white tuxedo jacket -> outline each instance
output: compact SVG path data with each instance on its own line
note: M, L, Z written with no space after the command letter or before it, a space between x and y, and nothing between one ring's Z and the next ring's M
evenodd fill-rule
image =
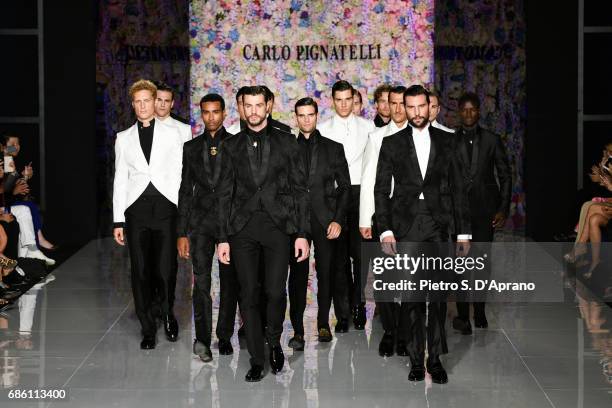
M156 189L175 205L178 203L178 193L181 179L183 142L187 135L174 125L155 119L154 131L150 160L148 164L140 144L137 123L126 130L117 134L115 145L115 172L113 192L113 222L125 222L124 211L138 199L151 181Z
M193 137L191 126L173 118L170 116L163 120L164 124L177 127L179 131L184 142L191 140ZM160 118L156 118L156 122L161 122Z
M377 129L370 134L367 141L363 158L363 162L360 195L359 227L368 228L372 226L372 217L375 212L374 195L374 187L376 179L376 174L379 155L383 139L405 128L408 122L406 121L402 127L398 127L392 119L386 126Z
M361 185L362 160L369 133L373 131L375 127L372 122L352 114L345 119L335 114L332 118L318 125L317 128L322 135L343 145L346 159L348 163L351 182L352 185Z

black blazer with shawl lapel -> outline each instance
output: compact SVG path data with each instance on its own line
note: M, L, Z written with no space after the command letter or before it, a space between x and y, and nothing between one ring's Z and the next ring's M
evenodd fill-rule
M228 242L228 237L239 232L248 222L260 205L268 214L278 228L288 234L295 234L299 237L306 237L309 231L309 205L305 167L294 135L268 126L266 138L263 144L262 162L258 172L256 164L256 153L250 144L246 130L240 132L225 142L221 148L222 160L221 178L219 183L220 195L219 209L220 231L218 242Z
M179 237L184 237L191 233L205 234L214 237L218 236L218 212L217 208L218 198L218 190L217 186L220 178L221 166L223 158L221 147L232 135L222 127L217 132L215 137L220 139L218 153L215 159L214 172L210 172L210 159L207 139L202 135L185 143L183 149L183 158L182 177L179 191L177 233Z
M467 173L467 190L473 219L480 220L490 224L496 212L500 212L507 216L509 212L512 190L512 182L511 169L505 147L499 135L478 126L473 140L471 161L469 157L467 148L463 139L464 135L463 129L459 129L456 134L458 141L461 158ZM495 176L496 171L499 184Z
M456 142L452 134L430 126L431 148L424 181L420 171L415 145L412 138L412 128L409 126L404 129L383 139L379 157L374 191L375 197L376 219L380 233L391 230L398 239L407 234L417 214L419 195L423 193L426 204L434 219L446 234L471 234L469 206L465 194L464 176L457 153ZM390 199L392 179L394 183L393 195Z
M339 143L322 136L316 129L310 136L312 147L308 178L308 189L311 207L311 216L315 216L325 230L332 221L334 221L345 227L346 223L346 214L350 199L350 193L351 185L349 172L343 146Z

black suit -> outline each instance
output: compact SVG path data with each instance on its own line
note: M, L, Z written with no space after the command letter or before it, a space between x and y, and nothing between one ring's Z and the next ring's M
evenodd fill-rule
M191 245L190 251L192 256L194 279L193 304L196 339L210 347L212 327L211 268L219 230L218 219L218 193L217 186L220 176L222 156L219 147L231 136L222 126L212 139L207 132L184 144L181 186L179 192L177 232L179 237L189 237ZM237 281L233 265L226 265L219 262L220 294L219 312L216 333L219 339L229 340L233 333L238 296Z
M310 203L310 244L314 240L317 278L318 327L329 328L329 312L331 304L331 277L332 263L336 241L327 239L327 228L331 222L335 222L346 228L346 213L350 197L350 177L347 163L342 145L322 136L316 129L307 140L300 134L298 140L308 172L308 191ZM295 334L304 334L303 315L305 309L309 268L309 260L297 263L293 257L290 264L289 290L290 308L290 315Z
M259 306L262 286L267 298L267 338L271 346L280 345L286 302L285 288L290 254L289 250L290 234L305 238L309 230L307 180L305 169L295 136L268 126L263 132L254 132L248 129L227 140L220 149L223 157L220 184L220 199L219 208L220 230L219 242L230 242L231 260L235 265L240 288L240 308L244 320L248 347L252 364L264 366L264 344L262 336L262 324ZM265 261L265 272L261 278L258 272L261 248Z
M467 192L471 215L472 240L476 243L487 243L493 241L494 231L492 222L496 213L501 213L508 216L512 191L512 182L511 169L506 151L500 136L478 126L473 129L459 129L455 135L459 148L461 160L467 174ZM463 302L457 302L458 316L466 321L469 317L469 303ZM474 312L476 316L484 316L484 302L474 302ZM477 246L490 254L488 250L489 244ZM495 170L499 181L499 186L495 176Z
M273 119L271 115L269 115L267 119L269 127L273 128L274 129L289 133L291 132L291 127L277 120Z
M376 222L380 232L392 231L398 242L447 242L453 233L470 234L469 210L465 196L465 186L459 160L456 153L456 144L451 134L429 126L429 131L431 142L426 173L423 181L412 133L413 129L409 126L403 130L384 139L380 151L374 192L375 196ZM399 336L406 340L411 359L422 362L425 348L424 334L427 333L429 356L436 356L447 352L446 337L444 328L446 309L446 302L442 299L430 299L427 326L425 322L425 302L403 302L401 307L400 326L406 331ZM392 178L394 182L393 196L389 199ZM418 199L422 192L425 199ZM425 137L421 133L415 137Z

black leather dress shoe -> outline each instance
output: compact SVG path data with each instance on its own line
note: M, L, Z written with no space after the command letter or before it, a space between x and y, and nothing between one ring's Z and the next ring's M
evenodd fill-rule
M353 320L354 326L356 330L363 330L365 326L366 320L366 312L364 303L354 307L353 312Z
M288 342L288 346L296 351L303 351L304 349L305 343L303 335L299 334L295 334Z
M455 317L452 324L453 328L458 331L463 335L471 335L472 333L472 329L469 320L465 320L461 318L457 317Z
M282 370L284 365L284 354L282 349L280 345L270 347L270 363L272 374L276 374Z
M396 350L396 354L399 356L408 356L409 354L407 347L406 341L404 340L398 339L400 340L397 340Z
M346 319L339 319L337 323L336 322L335 331L337 333L344 333L348 332L348 320Z
M448 381L448 377L446 372L442 365L441 361L440 361L438 356L434 356L428 359L427 364L427 371L431 376L433 383L442 384L446 384Z
M233 353L233 348L231 342L228 340L223 339L219 339L218 344L219 354L222 355L232 355Z
M144 350L147 350L154 349L156 345L155 336L144 336L140 344L140 348Z
M263 366L257 365L252 365L245 377L246 382L258 382L262 380L263 376Z
M394 353L394 345L395 341L393 333L385 332L383 336L379 345L379 355L382 357L391 357Z
M483 315L474 317L474 324L476 328L488 328L488 322L485 315L483 314Z
M168 341L172 342L176 342L178 338L178 323L173 315L168 315L163 318L163 325L166 337Z
M410 371L408 376L408 380L413 382L422 381L424 380L425 376L425 368L422 361L412 361L411 359L411 366Z
M195 340L193 346L193 352L199 357L202 362L209 362L213 360L212 353L209 347L203 343L197 340Z
M324 343L331 342L333 338L330 329L326 327L320 327L318 331L318 341Z

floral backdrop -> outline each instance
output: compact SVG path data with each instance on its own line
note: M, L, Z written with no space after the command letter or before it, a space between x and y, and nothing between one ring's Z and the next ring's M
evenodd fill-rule
M193 0L190 7L191 89L191 117L194 133L198 133L203 126L199 117L199 100L205 93L216 92L225 97L228 107L227 126L237 121L234 94L241 85L266 84L276 95L274 117L293 126L293 105L301 97L310 96L318 99L322 120L331 115L331 87L338 79L345 79L367 96L369 103L364 100L364 115L373 117L373 90L382 82L408 84L433 82L433 0L340 1L260 0L222 1ZM297 46L314 45L355 44L380 44L380 58L366 59L297 59ZM251 57L255 46L261 51L263 45L281 47L285 44L291 51L291 58L275 60L257 60L245 58L245 45L248 51L247 57Z
M501 135L506 145L513 170L513 190L511 215L505 228L510 231L520 231L524 228L526 208L524 188L524 143L526 119L526 26L524 10L524 0L450 0L436 2L435 37L435 86L441 93L445 106L441 114L441 122L453 127L457 125L457 100L464 91L476 92L481 100L481 125Z

